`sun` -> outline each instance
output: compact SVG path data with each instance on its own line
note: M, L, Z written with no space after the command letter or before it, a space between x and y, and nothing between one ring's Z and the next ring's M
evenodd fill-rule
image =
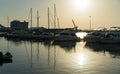
M83 9L87 9L88 8L90 4L90 0L74 0L74 4L75 8Z

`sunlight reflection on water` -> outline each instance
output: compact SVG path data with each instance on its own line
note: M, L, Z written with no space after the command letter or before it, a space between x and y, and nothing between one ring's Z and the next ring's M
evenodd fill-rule
M10 40L9 43L9 50L13 56L13 62L11 63L2 63L2 65L0 65L0 70L1 68L0 74L19 74L17 73L24 74L81 74L104 74L120 74L120 70L119 72L120 66L120 49L119 44L95 44L91 43L89 44L83 41L79 42L57 42L53 44L50 43L53 43L48 41L38 42L32 42L32 47L30 41L17 41L17 42ZM2 52L6 52L8 48L8 44L7 46L8 41L6 39L2 38L0 38L0 47ZM17 70L14 70L15 69Z
M76 55L77 60L78 64L83 65L85 64L86 60L86 58L84 54L82 53L80 53Z
M82 39L88 34L85 32L79 32L75 34Z

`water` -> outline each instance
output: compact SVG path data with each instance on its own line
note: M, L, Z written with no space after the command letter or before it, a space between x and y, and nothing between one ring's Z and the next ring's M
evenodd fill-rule
M88 44L85 42L61 42L57 42L55 43L47 41L43 42L25 41L13 40L9 40L9 41L3 37L1 38L0 39L0 50L4 53L8 51L12 53L13 57L12 62L5 63L3 62L0 66L0 74L120 74L120 48L119 46L120 44L96 44L90 43L92 44Z

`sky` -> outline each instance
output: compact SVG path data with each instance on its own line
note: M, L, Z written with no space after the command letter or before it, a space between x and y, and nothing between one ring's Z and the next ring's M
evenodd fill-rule
M56 4L57 18L58 16L59 20L60 28L68 28L73 27L72 19L73 19L75 23L78 27L80 29L89 29L90 27L90 19L91 21L91 28L93 29L97 29L101 27L105 27L108 28L114 26L120 26L120 0L0 0L0 23L4 25L5 26L7 26L7 16L9 17L9 21L18 20L23 21L25 20L30 22L30 8L32 8L33 12L33 25L36 26L37 10L39 11L40 22L40 26L43 27L48 27L48 20L47 16L48 12L47 13L48 6L50 9L50 19L51 23L50 27L53 28L54 28L53 24L54 14L54 4ZM91 19L90 17L91 15Z

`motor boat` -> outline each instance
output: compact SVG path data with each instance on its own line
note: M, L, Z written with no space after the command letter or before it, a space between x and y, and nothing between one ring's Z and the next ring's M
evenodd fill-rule
M92 43L90 42L97 43L101 41L101 39L102 35L103 36L105 32L101 32L103 31L99 32L101 31L96 31L92 32L87 35L86 36L84 39L87 43Z
M59 33L55 35L54 41L80 41L80 37L78 37L76 36L76 32L73 30L64 30Z
M0 60L12 60L12 56L10 52L6 52L4 55L1 51L0 53Z
M119 31L120 27L111 27L109 31L105 33L103 37L101 39L101 43L120 43L120 29ZM115 30L112 30L113 29Z
M120 43L120 31L113 31L111 32L107 32L104 37L101 38L101 43Z

